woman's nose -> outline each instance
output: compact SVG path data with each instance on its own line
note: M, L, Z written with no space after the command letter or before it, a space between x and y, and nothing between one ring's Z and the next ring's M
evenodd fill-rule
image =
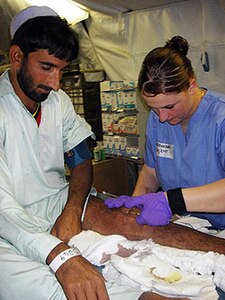
M160 109L159 112L159 116L160 122L165 122L168 118L168 112L164 109Z

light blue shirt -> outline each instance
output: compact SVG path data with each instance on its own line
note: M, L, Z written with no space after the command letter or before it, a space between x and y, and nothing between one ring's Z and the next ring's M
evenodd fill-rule
M61 212L67 200L68 184L65 179L64 162L64 153L68 151L93 134L88 124L79 116L74 111L70 98L61 90L57 92L52 91L47 100L41 103L42 116L40 124L38 128L36 121L17 96L16 96L6 71L0 79L0 193L0 236L15 246L23 255L35 260L38 260L44 263L49 252L61 241L49 233L56 219Z
M154 112L150 112L150 114L147 125L146 138L146 164L151 167L155 168L158 179L164 191L175 188L182 187L180 188L198 186L210 183L216 181L225 177L225 96L211 91L207 91L198 108L190 120L185 135L180 125L171 126L167 122L161 123L158 117Z

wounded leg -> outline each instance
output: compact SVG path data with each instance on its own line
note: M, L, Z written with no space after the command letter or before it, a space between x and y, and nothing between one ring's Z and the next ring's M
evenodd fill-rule
M221 254L225 254L225 244L224 239L218 238L195 230L184 226L172 223L166 226L160 226L154 227L143 225L138 225L135 219L140 210L136 209L128 209L124 208L114 209L110 209L99 199L94 197L90 197L86 210L82 227L85 230L92 230L104 235L119 234L124 236L130 240L141 240L151 238L156 243L165 246L173 247L181 249L191 250L206 251L204 252L213 251Z
M184 226L172 223L166 226L153 227L144 225L138 225L135 219L139 212L139 210L135 208L131 209L124 208L114 209L110 209L99 199L94 197L90 197L86 210L82 226L83 230L92 230L104 235L119 234L124 236L130 240L136 240L151 239L156 243L165 246L173 247L181 249L203 251L207 252L212 251L222 254L225 254L225 243L223 239L208 235ZM188 300L188 298L167 297L151 292L144 292L138 300L182 300Z

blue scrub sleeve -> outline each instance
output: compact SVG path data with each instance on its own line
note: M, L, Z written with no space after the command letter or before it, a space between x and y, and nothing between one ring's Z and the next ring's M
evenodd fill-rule
M82 163L85 161L89 160L92 158L92 154L87 145L86 141L82 141L82 142L69 151L64 154L65 163L67 164L68 168L73 168Z

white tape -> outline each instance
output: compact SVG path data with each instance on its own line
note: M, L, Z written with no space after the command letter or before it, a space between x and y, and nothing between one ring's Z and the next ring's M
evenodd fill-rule
M76 248L70 248L66 250L65 250L55 257L52 262L51 262L49 266L54 273L59 269L61 265L67 261L69 259L73 257L81 255L80 251Z

